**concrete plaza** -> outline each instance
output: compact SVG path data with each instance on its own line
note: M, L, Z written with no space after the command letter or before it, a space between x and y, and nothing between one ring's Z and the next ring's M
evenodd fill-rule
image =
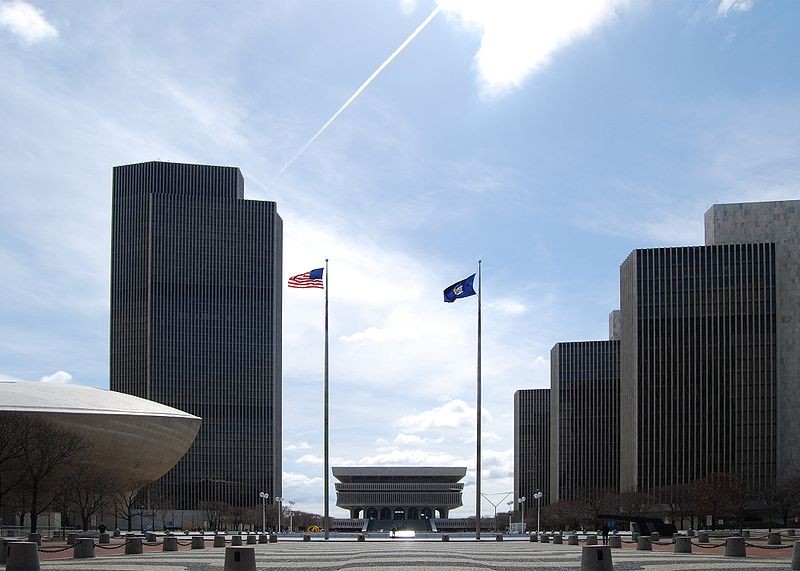
M532 543L519 540L494 541L488 538L480 542L465 539L446 542L410 540L371 540L360 542L340 540L303 542L282 540L276 544L254 545L257 570L333 570L364 571L373 569L392 570L407 570L445 569L457 571L547 569L559 570L580 569L581 548L574 546ZM42 561L42 571L76 571L80 570L137 571L152 569L159 571L203 571L224 569L224 549L207 547L206 549L165 553L148 553L141 555L120 555L106 556L101 552L96 559L69 559ZM762 557L732 558L716 554L699 553L678 555L662 551L647 552L630 549L613 549L613 561L615 570L667 571L683 569L736 571L753 569L772 570L791 569L790 559Z

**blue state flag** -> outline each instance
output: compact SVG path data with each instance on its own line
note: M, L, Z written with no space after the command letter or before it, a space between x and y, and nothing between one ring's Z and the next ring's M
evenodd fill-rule
M446 288L443 293L445 302L451 303L458 299L476 295L473 285L474 279L476 274L473 274L467 278L457 282Z

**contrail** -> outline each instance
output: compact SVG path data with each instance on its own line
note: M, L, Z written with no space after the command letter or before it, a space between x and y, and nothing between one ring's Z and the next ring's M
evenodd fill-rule
M349 98L311 138L280 170L273 178L270 182L269 186L283 174L295 160L299 158L308 148L331 124L336 118L348 108L351 104L376 77L407 47L432 20L440 11L440 8L438 5L431 13L392 53L361 85Z

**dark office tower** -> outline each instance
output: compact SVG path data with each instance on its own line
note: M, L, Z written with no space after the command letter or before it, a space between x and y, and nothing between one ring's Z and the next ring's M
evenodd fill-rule
M526 508L531 510L537 506L533 494L538 491L542 491L541 505L550 504L549 489L549 480L550 436L549 432L550 420L550 389L529 389L515 391L514 399L514 510L520 510L518 498L526 497Z
M777 418L776 256L774 243L759 243L634 250L621 266L621 306L622 316L620 424L620 484L623 491L635 490L662 495L673 493L674 486L688 484L713 472L724 472L740 476L749 489L766 489L776 476Z
M271 498L281 495L281 331L282 221L273 202L243 199L243 178L238 168L154 162L114 167L113 180L110 379L111 389L150 399L202 417L202 428L187 455L158 482L160 502L177 510L197 510L203 501L219 501L240 507L258 505L260 491L268 492Z
M550 429L550 499L552 503L574 500L617 492L619 487L619 340L557 343L551 350Z
M778 435L778 474L783 474L793 466L800 467L800 383L800 200L753 203L725 204L713 205L705 214L706 245L754 242L771 242L775 244L776 282L778 356L777 387Z

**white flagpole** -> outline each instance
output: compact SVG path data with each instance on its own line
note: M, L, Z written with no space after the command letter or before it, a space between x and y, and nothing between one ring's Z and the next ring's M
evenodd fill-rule
M328 541L330 528L329 521L329 334L328 311L329 276L328 271L328 258L325 261L325 312L324 323L325 327L324 342L325 346L324 349L324 539Z
M478 260L478 304L477 327L478 336L477 349L477 441L476 484L476 540L480 540L481 522L480 523L481 515L480 507L481 501L481 412L482 408L481 397L481 299L482 290L481 283L481 260Z

